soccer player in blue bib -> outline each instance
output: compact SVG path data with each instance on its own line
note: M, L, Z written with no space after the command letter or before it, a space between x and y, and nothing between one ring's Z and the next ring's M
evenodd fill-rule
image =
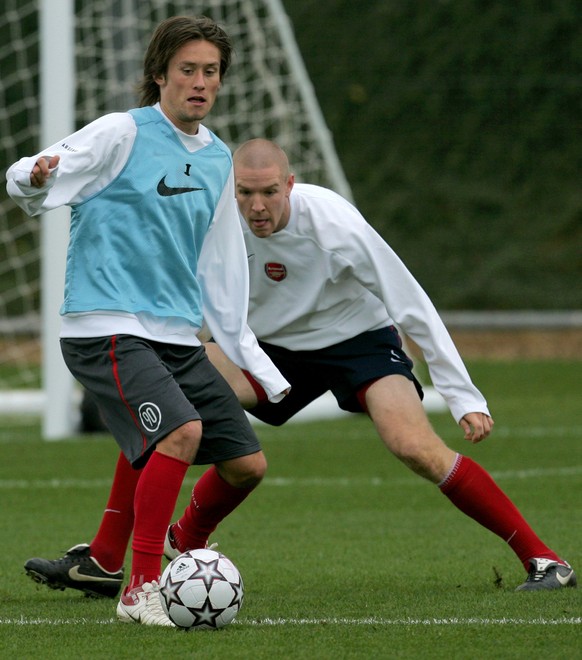
M284 397L289 385L259 346L247 324L248 272L244 243L235 201L232 159L229 149L201 123L212 108L231 59L232 45L225 31L209 18L176 16L159 24L145 53L139 108L102 117L36 155L16 162L7 173L9 195L31 216L66 204L72 208L60 345L68 368L96 401L121 450L112 489L100 528L92 543L75 546L60 560L32 559L25 565L28 574L54 588L73 587L93 594L116 596L125 577L121 568L131 533L133 557L129 582L118 601L117 614L121 621L171 626L157 595L164 541L186 471L192 463L212 465L195 485L188 520L199 533L201 548L218 523L246 498L263 476L267 465L258 441L233 392L210 363L197 336L204 319L231 360L252 372L274 402Z

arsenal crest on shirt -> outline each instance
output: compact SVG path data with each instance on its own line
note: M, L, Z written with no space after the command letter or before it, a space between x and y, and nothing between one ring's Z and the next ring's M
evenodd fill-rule
M267 277L277 282L279 282L285 279L287 275L286 267L282 264L274 262L267 262L264 267Z

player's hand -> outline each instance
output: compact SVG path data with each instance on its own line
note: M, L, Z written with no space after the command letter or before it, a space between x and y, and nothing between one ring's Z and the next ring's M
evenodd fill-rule
M44 157L40 157L32 170L30 177L30 182L33 187L40 188L44 186L50 175L50 171L56 167L60 160L60 156L56 155L49 158Z
M462 428L464 432L464 438L472 443L476 443L488 437L491 432L494 422L491 417L483 413L472 412L467 414L460 420L459 424Z

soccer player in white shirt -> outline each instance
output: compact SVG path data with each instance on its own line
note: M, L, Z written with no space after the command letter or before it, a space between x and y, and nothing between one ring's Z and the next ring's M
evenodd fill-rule
M488 436L494 426L485 399L473 383L449 335L430 299L395 253L363 218L356 208L336 193L318 186L295 183L286 154L273 142L257 139L241 145L234 154L236 196L243 223L250 273L249 323L261 345L293 387L289 396L279 404L270 404L261 385L226 359L216 344L207 343L207 352L251 414L268 423L279 425L327 390L331 390L344 410L368 413L387 449L414 472L437 485L455 506L506 541L523 564L529 576L519 590L550 589L576 585L576 576L570 566L540 540L511 501L483 468L471 459L453 451L434 433L420 400L421 387L412 374L411 365L394 326L398 326L421 347L435 388L445 399L466 440L476 444ZM188 528L184 518L169 528L176 547L184 550L183 530Z

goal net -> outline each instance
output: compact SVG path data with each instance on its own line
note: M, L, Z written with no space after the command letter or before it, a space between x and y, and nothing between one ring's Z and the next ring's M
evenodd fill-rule
M351 194L294 38L293 31L280 0L95 0L84 2L72 0L4 0L0 20L0 146L3 180L8 166L24 155L30 155L105 113L127 109L136 105L135 86L141 75L143 55L153 28L163 19L177 14L206 14L226 28L235 45L235 57L211 115L205 121L232 149L251 137L272 137L288 152L297 180L321 184L351 199ZM7 196L4 184L0 188L0 415L12 414L27 422L42 414L44 437L62 437L74 431L75 419L67 410L78 409L78 391L64 381L70 378L60 359L57 337L59 322L58 314L62 293L59 277L64 265L63 224L26 217ZM64 23L70 24L70 59L64 63L56 57L65 48L55 31ZM59 113L69 114L71 127L49 138L45 128L61 124ZM71 108L64 107L66 97L72 98ZM47 15L53 22L47 32ZM328 402L326 411L338 406Z
M8 411L15 409L12 391L26 388L32 393L40 387L38 334L40 330L39 307L40 284L39 277L39 242L38 221L29 218L19 211L7 197L4 184L0 188L0 391L3 402L2 408ZM0 16L0 144L3 181L7 166L26 153L32 153L38 143L39 129L37 60L30 56L37 50L36 9L34 2L22 3L6 1Z
M349 197L350 191L298 50L291 27L280 0L175 0L94 0L85 3L66 0L3 0L3 10L0 14L0 146L3 180L8 166L23 156L38 152L45 144L41 130L43 107L39 91L43 82L40 78L42 1L46 3L49 11L66 10L74 14L70 20L74 28L74 55L69 71L58 68L47 74L48 105L59 107L61 99L50 96L51 83L69 75L73 86L74 120L70 133L103 114L136 106L135 86L141 75L143 54L154 26L167 17L180 14L206 14L226 28L235 46L235 57L216 104L205 124L219 135L231 148L252 137L275 138L287 152L298 179L326 185ZM41 221L27 217L8 198L3 184L0 189L0 414L18 414L30 420L32 413L42 414L47 404L47 388L60 389L59 379L42 372L42 335L45 322L57 326L59 321L56 310L46 319L41 318L41 296L63 294L41 289ZM44 267L51 269L51 254L47 254Z

